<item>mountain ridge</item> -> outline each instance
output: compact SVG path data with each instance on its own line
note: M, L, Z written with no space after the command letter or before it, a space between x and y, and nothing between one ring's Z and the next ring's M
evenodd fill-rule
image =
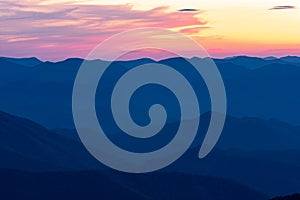
M288 151L262 151L258 149L257 151L245 151L228 149L228 150L219 149L218 145L205 159L198 159L199 144L199 139L182 157L171 165L161 170L164 173L177 172L189 174L193 174L222 177L226 179L231 179L256 190L272 196L286 194L294 192L299 192L297 181L300 181L300 163L296 161L300 154L300 150L296 151L292 150L292 154ZM0 169L6 168L36 172L41 171L76 171L96 169L99 170L106 170L109 168L101 164L90 155L83 146L80 141L67 136L62 132L58 134L50 131L31 121L0 112L0 154L1 156ZM256 175L262 178L257 180ZM285 185L281 185L282 181L284 181Z

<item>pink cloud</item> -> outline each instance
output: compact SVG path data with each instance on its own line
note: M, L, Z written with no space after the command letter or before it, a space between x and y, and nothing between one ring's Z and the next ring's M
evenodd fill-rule
M199 34L203 29L208 29L211 27L203 26L197 26L199 27L186 28L182 28L180 31L181 33L189 35Z
M0 56L22 57L35 56L45 60L59 60L71 57L84 57L99 43L105 39L119 32L136 28L147 27L174 28L178 28L188 26L201 26L206 24L207 22L196 17L202 11L190 12L168 11L168 7L160 7L145 11L137 10L133 10L131 5L66 5L60 4L47 6L27 4L1 2L0 17L2 18L0 22L0 27L3 27L0 33ZM183 32L190 33L195 30L190 30L184 29Z

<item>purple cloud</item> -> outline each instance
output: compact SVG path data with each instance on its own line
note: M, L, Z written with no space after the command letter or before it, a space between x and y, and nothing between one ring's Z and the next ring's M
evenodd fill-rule
M186 12L196 12L200 10L196 9L193 9L190 8L186 9L181 9L177 11Z
M293 6L287 5L285 6L275 6L269 9L270 10L279 10L290 9L294 9L297 7Z

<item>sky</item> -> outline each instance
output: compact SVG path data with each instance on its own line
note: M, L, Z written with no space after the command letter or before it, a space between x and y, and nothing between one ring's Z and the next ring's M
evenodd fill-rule
M57 61L72 57L86 57L93 48L103 41L118 33L137 28L150 27L163 28L179 32L192 38L205 48L211 57L225 57L243 55L263 57L272 56L280 57L290 55L300 56L300 0L165 0L135 0L131 1L117 0L26 0L22 1L16 0L0 1L0 56L17 57L36 57L43 60ZM178 49L189 51L182 45L178 44ZM147 57L148 52L137 54L141 57ZM123 45L117 44L112 49Z

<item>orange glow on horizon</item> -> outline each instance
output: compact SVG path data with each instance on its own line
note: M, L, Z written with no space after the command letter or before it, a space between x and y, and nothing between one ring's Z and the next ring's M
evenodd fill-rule
M120 32L132 29L146 27L158 27L178 31L194 39L207 50L212 57L223 57L237 55L271 56L300 55L300 2L292 0L271 0L267 1L255 0L245 2L234 0L225 0L221 2L216 0L207 1L201 0L196 1L190 0L182 1L166 0L162 6L160 0L144 1L131 1L117 0L113 2L106 0L77 1L37 0L26 0L21 3L16 0L11 0L16 4L9 4L1 1L0 5L3 9L0 13L1 18L0 27L7 27L0 34L0 56L14 56L28 57L35 56L45 60L59 60L71 57L84 57L97 45L105 39ZM277 10L272 8L279 5L290 5L290 9ZM151 57L151 52L144 50L144 54L138 53L142 57ZM183 12L178 10L192 7L192 11ZM179 50L183 46L179 44L169 44L177 45Z

